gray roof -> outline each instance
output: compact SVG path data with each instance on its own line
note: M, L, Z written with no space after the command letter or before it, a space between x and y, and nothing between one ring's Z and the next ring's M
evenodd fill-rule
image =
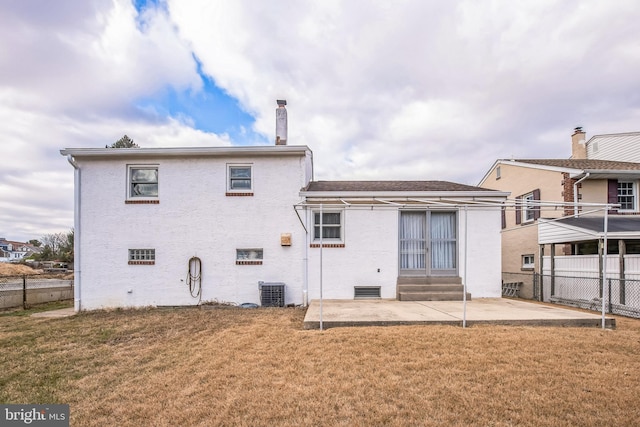
M635 232L640 231L640 217L634 216L623 216L609 215L608 220L608 232L616 233ZM600 233L604 233L604 217L568 217L556 221L564 224Z
M530 164L547 166L564 168L586 170L640 170L640 163L602 160L584 159L516 159L515 162L526 163Z
M316 192L441 192L464 191L485 191L490 192L495 190L444 181L311 181L303 191Z

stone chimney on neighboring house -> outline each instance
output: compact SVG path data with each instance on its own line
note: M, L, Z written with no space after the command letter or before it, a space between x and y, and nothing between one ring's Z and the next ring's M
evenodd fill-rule
M586 140L586 133L582 129L582 127L576 127L572 136L572 152L571 159L587 159Z
M277 100L278 107L276 110L276 145L287 145L287 126L288 128L287 119L286 100Z

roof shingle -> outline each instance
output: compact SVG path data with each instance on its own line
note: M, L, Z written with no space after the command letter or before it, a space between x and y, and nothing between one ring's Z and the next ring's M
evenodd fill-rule
M640 170L640 163L611 161L605 160L581 159L516 159L515 162L526 163L531 164L565 168L585 170Z
M304 191L317 192L418 192L473 191L493 191L484 188L444 181L311 181Z

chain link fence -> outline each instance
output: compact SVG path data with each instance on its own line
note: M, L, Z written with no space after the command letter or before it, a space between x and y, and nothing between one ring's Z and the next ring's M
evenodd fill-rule
M17 276L0 276L0 309L6 308L21 307L26 308L31 305L48 302L72 299L74 295L73 282L73 278L68 274L62 274L58 275L51 274L44 276L31 276L27 275Z
M584 277L535 274L534 283L534 289L538 300L572 306L595 311L601 311L603 293L605 298L605 310L610 314L616 314L631 317L640 318L640 279L607 278L605 281L598 277Z

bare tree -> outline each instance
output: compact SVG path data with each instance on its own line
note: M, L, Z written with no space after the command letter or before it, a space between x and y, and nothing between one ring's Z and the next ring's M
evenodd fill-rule
M74 257L74 229L72 229L66 233L53 233L42 236L40 240L43 245L43 249L41 253L34 256L34 259L42 261L57 260L67 262L72 262Z

